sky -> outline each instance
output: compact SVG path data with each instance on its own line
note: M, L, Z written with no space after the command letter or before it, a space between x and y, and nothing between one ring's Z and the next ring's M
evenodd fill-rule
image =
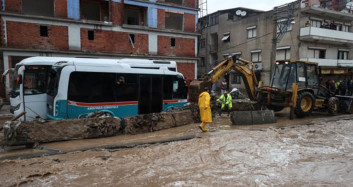
M259 10L269 10L273 9L273 7L285 4L291 2L295 1L293 0L207 0L208 8L208 12L209 14L215 12L219 10L241 7Z

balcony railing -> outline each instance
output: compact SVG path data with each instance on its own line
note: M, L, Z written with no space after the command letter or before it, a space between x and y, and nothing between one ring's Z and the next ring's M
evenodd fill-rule
M300 29L300 39L306 41L316 41L320 42L321 41L326 43L339 44L343 44L348 43L353 44L353 33L340 31L333 30L329 29L313 27L305 27Z
M353 60L348 60L332 59L326 59L310 58L301 58L302 61L306 61L315 62L319 64L319 66L334 67L353 67Z

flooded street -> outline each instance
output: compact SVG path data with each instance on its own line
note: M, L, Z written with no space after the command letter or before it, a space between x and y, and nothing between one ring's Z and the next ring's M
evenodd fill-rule
M190 140L136 147L129 149L102 150L79 152L20 160L4 160L0 162L0 186L141 186L323 186L353 186L353 120L338 120L333 122L319 121L314 124L294 125L282 127L260 126L247 126L235 127L229 125L229 118L218 118L210 128L211 132L200 133L195 123L192 129L196 132L198 137Z

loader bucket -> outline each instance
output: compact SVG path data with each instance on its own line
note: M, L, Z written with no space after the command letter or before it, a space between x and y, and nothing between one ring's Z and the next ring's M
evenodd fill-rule
M273 110L257 110L253 111L233 111L230 116L232 124L235 125L250 125L267 124L276 123L277 121Z
M211 84L213 83L205 81L201 81L195 80L190 83L189 90L189 102L196 103L198 102L198 98L199 96L203 91L205 87L209 87L213 85Z

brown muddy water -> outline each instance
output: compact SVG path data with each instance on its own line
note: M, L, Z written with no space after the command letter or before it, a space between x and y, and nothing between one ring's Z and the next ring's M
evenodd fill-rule
M218 118L210 128L211 132L199 133L199 138L171 143L137 147L129 149L78 152L66 154L21 160L5 160L0 162L0 186L135 186L286 186L353 186L353 121L345 120L330 122L321 122L309 125L300 125L277 128L266 126L251 126L236 127L230 126L229 118ZM196 123L194 129L198 131Z

